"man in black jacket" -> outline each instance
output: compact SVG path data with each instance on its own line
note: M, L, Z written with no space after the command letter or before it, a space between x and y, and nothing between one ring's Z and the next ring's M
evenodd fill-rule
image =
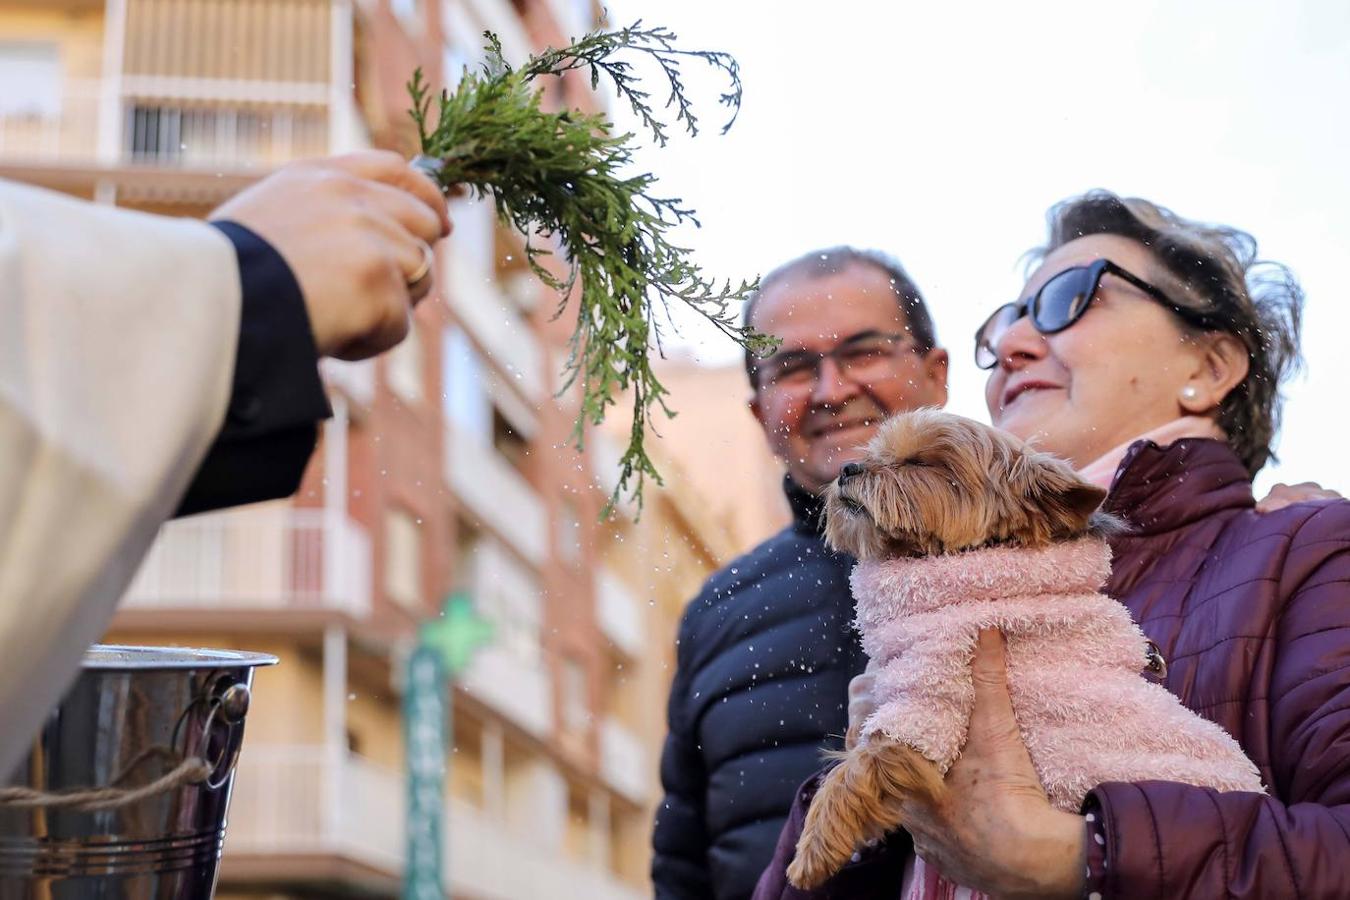
M660 765L665 797L656 814L652 875L657 898L747 899L770 858L797 787L821 765L821 750L840 748L847 721L847 684L867 663L851 625L853 606L847 582L852 560L827 551L821 539L819 490L834 479L890 413L946 403L947 352L937 347L931 319L917 288L898 264L881 254L840 248L805 255L768 274L746 310L747 321L784 342L770 359L745 361L753 393L750 406L774 452L786 465L785 489L793 512L793 524L712 576L687 608L678 635L678 663L669 704L669 731Z

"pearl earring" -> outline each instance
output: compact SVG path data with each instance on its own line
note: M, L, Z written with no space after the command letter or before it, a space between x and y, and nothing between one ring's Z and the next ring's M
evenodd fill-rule
M1181 389L1180 394L1183 401L1195 403L1199 398L1199 389L1192 385L1186 385Z

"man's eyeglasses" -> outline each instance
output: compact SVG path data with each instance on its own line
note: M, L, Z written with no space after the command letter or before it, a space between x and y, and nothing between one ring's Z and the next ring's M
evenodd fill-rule
M827 352L794 350L773 355L754 369L756 388L799 389L808 388L816 383L820 374L820 368L826 358L832 359L839 374L853 381L863 381L892 374L890 364L899 349L910 340L910 336L902 333L888 333L869 331L849 337Z
M1213 327L1213 320L1204 313L1176 304L1157 288L1107 259L1100 259L1090 264L1069 268L1052 277L1031 297L1001 306L984 323L976 333L975 362L980 369L992 369L998 362L998 345L1010 328L1024 315L1028 315L1032 324L1041 334L1051 335L1065 330L1074 324L1085 314L1098 290L1102 276L1109 273L1129 283L1169 309L1190 324L1203 328Z

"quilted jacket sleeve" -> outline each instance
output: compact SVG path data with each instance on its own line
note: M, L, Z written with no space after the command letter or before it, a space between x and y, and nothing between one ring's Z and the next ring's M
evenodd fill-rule
M686 720L689 706L688 685L690 679L691 617L696 614L697 601L687 609L680 629L677 653L677 668L672 685L668 708L668 731L661 758L660 771L664 795L656 814L653 838L652 878L656 900L700 900L713 897L708 861L709 839L704 818L704 800L707 788L706 774L693 725Z
M1277 652L1270 685L1272 796L1243 793L1224 793L1172 783L1152 782L1101 785L1088 798L1102 809L1107 833L1105 897L1350 898L1350 678L1350 502L1327 505L1309 518L1292 539L1279 588L1287 600L1274 627Z

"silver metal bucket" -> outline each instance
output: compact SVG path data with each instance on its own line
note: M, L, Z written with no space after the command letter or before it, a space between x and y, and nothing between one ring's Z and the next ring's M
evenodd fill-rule
M46 724L26 761L8 782L49 793L105 787L133 789L151 784L182 758L199 757L211 766L206 781L178 786L116 808L88 812L51 805L22 809L0 805L0 900L208 900L214 893L235 764L241 745L254 667L277 663L275 656L227 651L96 645L87 652L81 675Z

